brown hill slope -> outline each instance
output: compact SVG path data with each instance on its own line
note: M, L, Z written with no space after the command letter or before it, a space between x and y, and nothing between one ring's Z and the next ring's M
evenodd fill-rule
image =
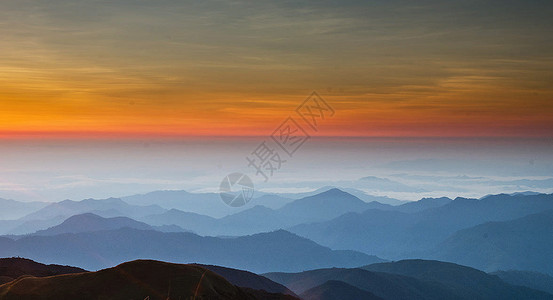
M49 265L42 264L25 258L14 257L12 258L0 258L0 285L11 281L21 276L28 275L40 277L86 272L87 271L80 268L68 266L56 265L53 264Z
M240 288L231 284L227 280L213 272L202 267L194 265L174 264L149 260L138 260L121 264L115 267L94 272L62 275L47 277L23 277L0 286L0 299L84 299L148 299L152 300L183 299L298 299L290 296Z

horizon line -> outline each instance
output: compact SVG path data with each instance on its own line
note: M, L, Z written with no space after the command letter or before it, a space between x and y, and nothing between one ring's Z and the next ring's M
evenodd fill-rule
M199 139L212 138L217 139L226 138L230 139L243 138L264 138L270 136L271 133L263 134L192 134L168 132L139 132L117 131L0 131L0 140L99 140L122 139L126 140L143 139L163 140L172 139L183 139L187 138L194 139ZM553 135L517 135L513 134L493 135L469 135L465 134L451 135L411 135L403 134L392 135L388 134L376 135L364 135L354 134L336 135L312 134L311 138L325 138L338 139L342 138L361 139L391 138L436 139L553 139Z

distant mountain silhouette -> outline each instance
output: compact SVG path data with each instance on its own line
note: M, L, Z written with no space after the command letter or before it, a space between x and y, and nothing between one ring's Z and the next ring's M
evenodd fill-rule
M13 220L5 221L7 220L0 221L0 234L5 234L20 235L33 233L37 231L57 225L64 221L66 217L61 215L49 219L41 220L27 220L23 219Z
M140 205L148 205L155 204L168 209L174 209L217 218L237 212L248 208L246 207L242 207L236 208L224 205L218 193L192 193L182 190L177 190L173 191L156 191L144 194L134 195L121 198L131 204Z
M244 206L239 208L222 205L222 201L218 193L193 193L185 191L157 191L145 194L122 197L121 199L130 204L139 205L148 205L155 204L167 209L176 209L182 211L189 212L216 218L220 218L246 210L259 205L276 210L295 200L323 193L336 188L331 186L326 186L309 192L293 193L280 193L276 194L256 192L253 199L249 203ZM359 190L351 188L343 188L342 190L359 198L365 202L371 202L376 201L383 204L392 205L398 205L404 203L404 201L381 196L375 196L369 195Z
M337 188L334 188L322 193L300 199L290 203L278 210L279 214L293 220L295 224L306 223L328 220L349 212L360 212L370 208L374 208L375 204L378 208L384 204L377 203L372 205L354 196Z
M406 253L413 249L405 242L409 238L407 232L411 227L415 225L420 218L418 215L393 211L385 211L373 209L369 209L361 213L348 213L329 221L306 224L302 224L289 228L290 231L304 237L308 238L328 247L336 249L355 249L367 253L375 253L390 258L402 257Z
M440 207L449 203L454 200L446 197L439 198L423 198L417 201L409 202L395 207L390 210L403 212L410 213L420 212L428 209Z
M364 201L369 203L375 201L384 204L393 206L397 206L406 203L410 202L409 201L401 200L396 199L385 196L377 196L368 194L360 190L352 188L340 188L340 189L353 195Z
M250 205L260 205L273 209L278 209L287 204L295 200L293 199L288 198L275 194L266 194L261 196L260 196L251 200Z
M459 231L437 247L430 255L432 258L454 262L487 271L507 270L511 269L520 270L532 270L553 275L553 264L545 263L553 261L553 210L541 213L534 214L510 221L498 222L489 222Z
M86 272L85 270L75 267L56 265L53 264L49 265L41 264L28 259L16 257L10 258L0 258L0 285L9 282L22 276L28 275L38 277L52 276L56 275L77 273Z
M490 221L505 221L548 210L553 209L553 195L519 195L513 196L502 194L484 198L480 200L459 198L437 207L411 213L370 209L361 213L349 213L328 221L309 224L302 224L289 228L290 231L333 249L351 249L373 254L387 258L395 259L422 255L435 247L457 231Z
M232 235L236 236L252 234L263 232L271 231L282 228L286 228L288 224L293 222L287 216L279 213L279 212L263 206L257 205L252 208L218 219L208 230L205 234L216 235Z
M139 260L121 264L112 268L94 272L38 278L34 277L24 277L0 286L0 299L92 299L112 299L116 300L139 299L159 300L172 299L234 299L238 300L259 299L298 299L288 295L276 294L270 294L266 292L240 288L230 283L221 276L205 268L195 265L183 265L147 260Z
M399 205L405 203L406 201L399 200L391 198L384 196L376 196L368 194L358 189L345 187L331 186L324 186L317 189L308 192L286 193L287 192L277 194L281 196L290 199L298 199L319 194L325 192L329 190L338 188L339 189L353 195L366 202L371 202L376 201L383 204L394 205Z
M129 216L153 226L165 226L157 230L172 231L188 230L202 235L221 236L236 236L276 230L280 228L286 228L303 223L308 223L328 220L348 212L358 212L370 209L393 210L407 210L420 209L418 204L395 206L380 203L375 201L367 203L352 195L336 188L331 188L323 192L292 201L276 210L264 206L258 205L218 219L207 216L175 209L165 210L156 205L152 206L146 206L130 205L119 199L113 198L102 200L89 199L80 201L73 201L67 200L51 204L46 207L19 220L13 221L0 221L0 225L4 225L4 234L26 234L57 225L67 218L76 214L91 213L104 217ZM150 201L153 195L193 195L182 190L150 193L145 201ZM262 195L263 199L279 197L275 195ZM140 202L140 196L136 197L133 201ZM176 225L171 228L166 227Z
M498 221L508 221L528 215L553 209L553 194L525 195L517 195L513 196L504 194L499 194L486 197L480 200L462 198L458 198L448 204L426 212L423 218L414 229L417 231L428 231L435 237L434 241L440 241L458 230L470 227L487 222Z
M104 218L91 213L86 213L84 214L76 215L69 218L59 225L43 230L37 231L34 235L54 235L68 233L73 233L88 232L108 230L113 230L127 227L142 230L160 230L158 231L170 230L170 228L162 227L154 227L142 222L136 221L126 217L122 217ZM172 228L175 231L183 231L182 229Z
M368 209L395 210L403 210L403 206L393 206L373 201L368 203L348 193L336 188L331 188L320 193L296 200L292 200L275 195L266 194L259 197L260 202L286 201L285 205L276 210L260 205L254 206L218 219L196 213L183 211L176 209L166 210L156 205L143 206L137 205L131 205L118 198L111 198L102 200L88 199L80 201L67 200L51 204L18 220L8 221L0 221L3 229L0 234L27 234L58 225L64 220L74 215L86 213L93 213L105 218L123 216L133 218L153 226L165 226L156 228L163 231L177 231L188 230L202 235L221 236L237 236L270 231L293 226L298 224L329 220L348 212L359 212ZM152 202L155 196L168 197L165 204L176 204L180 196L190 197L195 194L179 191L161 191L143 195L139 195L125 198L141 204ZM209 194L199 194L209 198L213 195ZM224 206L218 199L217 205Z
M52 203L41 209L22 218L22 220L47 220L61 216L67 218L77 214L90 213L94 213L103 217L107 217L124 216L132 218L140 217L152 214L158 214L166 211L157 205L140 206L128 204L122 200L117 198L102 199L104 200L88 199L78 201L66 200L56 203Z
M44 207L49 204L46 202L26 202L0 198L0 207L2 208L0 211L0 220L13 220L18 219L24 216Z
M74 234L70 233L52 236L27 236L14 240L0 237L0 256L9 256L20 255L39 261L73 265L92 270L110 267L122 262L139 258L146 258L185 263L197 263L218 265L255 272L282 271L296 271L333 266L350 267L383 261L376 257L353 251L334 251L303 238L282 230L248 236L233 238L202 237L191 233L171 233L123 228L115 230L78 233Z
M216 225L217 219L207 216L189 212L185 212L177 209L171 209L160 214L153 214L139 218L139 220L151 225L159 226L173 224L198 234L210 234L217 231L213 229Z
M528 289L514 286L508 284L497 277L475 269L468 267L446 262L416 259L418 260L404 260L396 262L374 264L361 268L363 269L375 272L382 272L395 274L412 277L427 282L435 282L451 288L460 298L467 299L526 299L533 295L544 295L541 293L537 293ZM553 299L553 294L549 296Z
M513 285L524 286L534 289L544 291L548 293L553 294L553 277L546 274L538 273L540 272L524 271L511 270L509 271L498 271L489 274L497 276L504 281L508 283Z
M217 219L193 213L171 210L161 214L147 216L139 219L152 225L175 224L183 228L199 234L216 236L220 235L235 236L259 233L290 227L298 224L329 220L348 212L359 212L371 208L391 209L394 207L376 202L367 203L346 192L334 188L318 194L302 198L289 203L276 210L260 205Z
M192 193L180 190L181 191L155 191L150 193L123 197L122 199L128 203L136 205L150 205L155 204L167 209L176 209L182 211L203 215L215 218L219 218L245 210L257 205L261 205L275 209L282 207L285 204L294 200L278 195L256 192L253 199L249 203L242 207L231 207L224 204L221 199L219 193Z
M320 285L312 288L301 294L301 299L306 300L335 300L352 299L375 300L379 300L383 299L367 291L358 288L341 281L334 280L330 280Z

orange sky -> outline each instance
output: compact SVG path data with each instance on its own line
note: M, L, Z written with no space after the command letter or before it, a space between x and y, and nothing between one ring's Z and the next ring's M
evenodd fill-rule
M270 134L314 89L333 106L337 114L322 124L317 135L333 136L553 136L553 66L552 27L543 7L525 6L523 1L510 3L501 13L489 8L459 4L393 8L386 4L370 6L349 3L337 8L321 6L290 7L285 4L240 4L230 7L209 2L193 7L171 2L156 4L96 4L84 3L68 6L69 2L8 1L0 3L0 54L0 138L42 137L235 136ZM456 16L457 24L449 21Z

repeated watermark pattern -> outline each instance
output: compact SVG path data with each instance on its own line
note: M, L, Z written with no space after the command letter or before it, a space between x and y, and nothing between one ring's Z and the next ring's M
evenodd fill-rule
M266 183L290 158L312 137L300 124L293 116L288 116L270 135L271 140L276 144L276 147L266 140L262 141L246 158L248 168L253 169L256 177L261 177ZM220 194L223 201L228 205L235 207L242 206L249 202L253 196L254 191L254 187L253 183L249 177L242 173L232 173L225 177L220 186ZM295 113L308 125L309 130L317 132L319 124L324 120L335 115L335 110L319 95L315 91L309 96L295 109ZM281 155L282 151L286 154Z

